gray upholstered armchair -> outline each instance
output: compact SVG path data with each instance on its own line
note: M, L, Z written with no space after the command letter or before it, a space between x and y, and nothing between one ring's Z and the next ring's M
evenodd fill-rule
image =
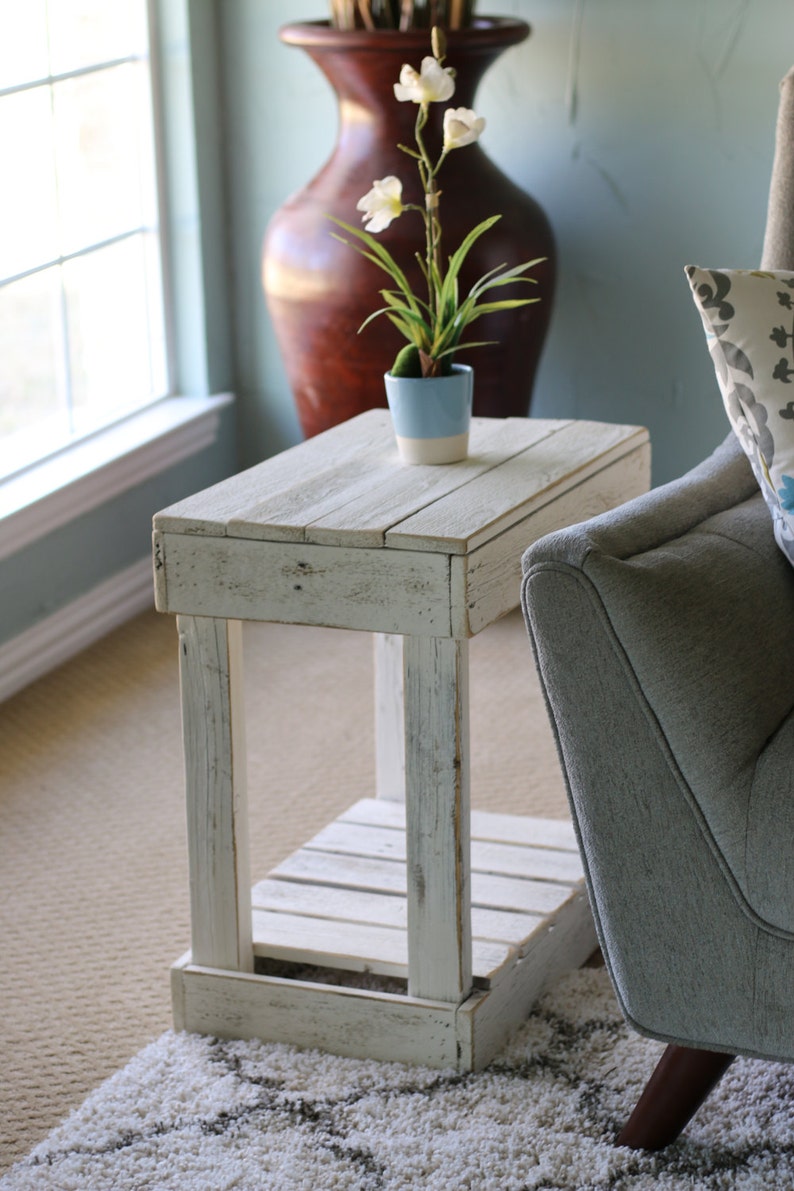
M772 521L746 457L732 434L712 456L686 476L603 516L541 540L524 555L523 608L558 744L602 949L623 1013L638 1031L670 1043L618 1143L657 1149L678 1135L735 1054L794 1061L794 570L773 538ZM765 269L794 270L794 71L783 82L763 263Z

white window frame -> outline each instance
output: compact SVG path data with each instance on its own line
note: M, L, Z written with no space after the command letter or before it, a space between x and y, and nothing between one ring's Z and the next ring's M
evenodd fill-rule
M156 152L167 198L160 210L169 372L178 391L0 482L0 560L35 542L58 527L213 444L219 434L221 410L234 399L227 390L230 357L224 268L219 273L216 262L206 260L205 244L223 242L218 129L205 126L215 115L214 97L217 74L214 6L203 0L148 0L151 32ZM206 330L211 324L215 331L211 340Z

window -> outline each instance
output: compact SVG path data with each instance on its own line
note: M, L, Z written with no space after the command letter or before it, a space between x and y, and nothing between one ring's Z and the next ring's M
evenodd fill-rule
M0 155L5 175L0 186L0 477L7 476L161 398L168 391L156 163L153 127L148 0L0 0L0 27L14 34L0 38Z

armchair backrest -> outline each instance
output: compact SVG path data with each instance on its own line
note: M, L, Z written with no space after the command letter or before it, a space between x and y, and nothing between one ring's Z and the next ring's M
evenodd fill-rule
M766 228L761 265L762 269L774 269L794 270L794 67L780 83L780 100L777 119L775 153L770 187Z

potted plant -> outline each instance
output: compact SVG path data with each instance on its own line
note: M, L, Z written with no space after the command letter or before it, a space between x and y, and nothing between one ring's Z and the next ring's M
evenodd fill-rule
M387 405L382 380L402 343L399 331L386 319L379 320L377 333L349 337L372 310L372 264L332 237L328 214L349 222L359 197L369 191L375 180L405 172L406 157L398 145L411 143L414 133L414 106L395 102L393 85L405 63L418 63L431 52L430 30L424 23L443 1L407 4L401 0L355 0L355 28L336 27L330 20L296 22L280 29L281 41L304 50L323 72L337 95L339 119L337 140L327 161L306 185L286 200L269 221L263 248L262 277L268 309L303 432L308 437L372 407ZM473 245L461 269L460 284L465 293L477 279L507 261L544 259L534 272L542 301L515 311L495 311L480 319L477 336L490 344L478 350L474 414L491 417L526 416L551 311L555 278L555 245L549 220L539 204L506 176L475 141L463 153L450 153L444 165L444 188L466 200L445 206L444 231L447 245L458 246L471 228L498 211L503 218ZM502 52L528 38L529 25L508 17L473 17L464 3L462 16L471 24L446 30L448 56L455 68L455 105L472 110L481 76ZM378 236L417 293L423 284L412 219L396 220ZM431 156L436 160L443 146L443 105L433 103L422 134ZM404 178L403 202L423 204L424 197L416 170ZM414 24L409 29L383 26L387 19L410 11ZM448 0L450 21L459 7ZM362 11L377 27L365 28Z
M525 271L541 263L539 259L495 267L477 280L463 297L459 278L467 257L479 239L494 227L501 215L493 215L471 228L449 257L445 257L442 233L440 176L448 155L478 142L486 122L471 109L446 107L443 117L443 142L437 158L431 157L424 136L432 104L451 101L455 90L454 70L446 65L446 38L438 27L432 28L432 54L423 58L420 71L405 63L394 87L395 100L417 105L413 148L400 144L399 149L415 161L421 184L423 203L403 202L403 182L394 174L378 180L356 205L365 223L365 231L332 217L348 236L336 236L389 276L393 285L380 291L384 304L365 319L359 331L384 315L406 341L384 379L400 454L409 463L452 463L466 457L473 391L471 366L453 362L460 350L488 346L488 341L463 339L468 327L487 314L517 310L538 301L537 297L492 298L489 292L519 283L537 284ZM416 252L423 279L423 294L418 293L393 255L374 237L406 213L415 213L421 219L423 252Z

